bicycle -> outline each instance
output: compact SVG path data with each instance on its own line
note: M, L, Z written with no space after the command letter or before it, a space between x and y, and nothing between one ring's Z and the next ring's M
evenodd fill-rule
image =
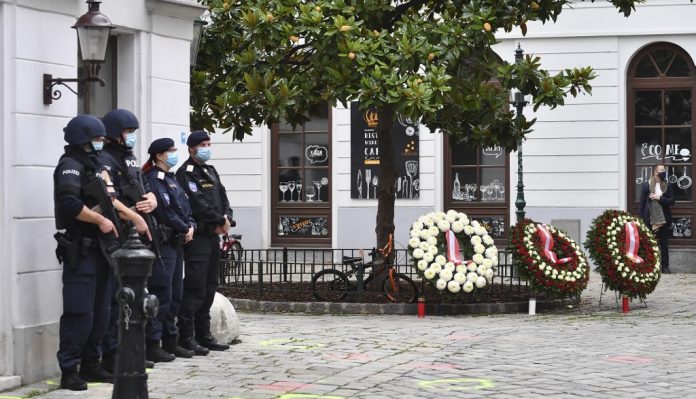
M242 235L236 234L225 234L222 239L221 252L221 257L220 257L222 264L220 270L220 280L221 284L227 283L227 277L232 275L241 261L243 253L243 248L241 243Z
M343 256L342 263L350 268L346 273L333 268L321 270L313 275L311 283L311 290L314 297L320 301L336 301L345 299L351 292L361 293L370 287L375 277L374 273L362 280L365 270L377 265L373 262L365 264L362 257L355 257ZM390 301L412 303L418 298L418 288L411 278L404 274L396 272L396 268L391 264L384 264L387 268L387 277L383 280L381 290ZM391 235L387 246L379 251L388 255L383 258L387 259L391 251ZM358 280L351 280L355 276Z

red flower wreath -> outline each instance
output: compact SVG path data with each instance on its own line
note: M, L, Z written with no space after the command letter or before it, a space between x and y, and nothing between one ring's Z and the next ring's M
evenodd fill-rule
M511 234L511 245L514 249L513 256L515 263L519 265L519 270L522 276L528 280L534 289L554 294L560 296L569 296L576 295L586 288L589 277L589 270L587 262L583 253L575 242L564 233L549 225L536 223L529 219L524 219L512 227Z
M660 267L660 257L657 244L650 229L637 217L623 211L615 210L607 210L595 219L584 243L601 276L603 283L613 290L632 298L638 297L643 298L654 290L661 276Z

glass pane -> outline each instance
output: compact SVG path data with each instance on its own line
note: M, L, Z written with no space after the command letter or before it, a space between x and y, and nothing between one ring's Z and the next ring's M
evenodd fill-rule
M302 134L284 134L279 136L279 142L278 146L279 156L278 158L279 162L279 167L285 167L298 166L302 156L303 156L302 141Z
M675 55L673 51L666 49L658 49L660 50L653 51L652 54L654 60L660 72L661 73L665 73L672 60Z
M297 128L293 129L291 125L288 123L284 121L278 123L278 131L281 133L286 133L296 131L300 131L302 130L301 126L297 126Z
M669 77L686 77L690 76L690 69L687 61L681 56L677 55L669 69L666 75Z
M657 161L662 159L661 136L661 129L657 128L635 128L635 153L634 157L636 164L653 164Z
M692 130L689 126L684 128L666 128L666 141L665 162L672 163L678 163L691 162Z
M476 182L476 168L452 168L451 180L449 188L451 195L451 199L457 201L473 201L479 197Z
M661 93L660 91L636 91L635 94L634 104L635 116L635 124L639 126L650 125L662 125L662 116Z
M634 183L634 202L639 204L641 192L641 186L644 182L648 182L653 170L653 165L649 166L638 166L634 167L635 178Z
M504 150L501 146L496 146L492 147L487 147L482 149L481 154L481 165L504 166L506 158L506 154Z
M646 55L639 63L636 70L635 76L639 78L643 78L658 77L658 73L650 57Z
M330 184L328 173L328 169L321 168L323 169L309 169L305 170L305 182L303 190L304 192L306 202L326 202L329 200ZM369 185L370 189L374 191L374 186ZM373 193L369 196L373 198Z
M692 218L688 217L674 216L673 219L672 226L673 238L684 239L692 237Z
M477 149L469 147L459 144L451 144L450 149L451 153L452 165L476 165L476 155Z
M691 91L687 90L681 90L677 91L665 91L665 103L666 119L665 124L670 125L678 125L691 124Z
M328 166L330 154L329 155L328 134L306 134L305 137L304 161L306 166Z
M480 221L481 225L485 227L491 237L495 239L506 239L507 237L505 223L505 217L501 216L479 216L475 218Z
M504 201L505 197L505 172L504 168L480 168L481 180L481 184L478 191L480 192L482 201Z
M279 168L279 188L280 192L278 201L282 201L295 202L298 200L298 193L297 186L302 184L301 173L301 169L297 168ZM286 193L283 194L284 189ZM282 187L285 186L285 189Z
M692 174L691 165L685 166L668 166L669 176L669 180L672 185L675 194L674 197L676 201L691 201L692 195L692 189L691 189L693 181Z
M280 236L299 237L322 236L328 236L329 232L329 219L325 216L279 216L277 222L277 235Z

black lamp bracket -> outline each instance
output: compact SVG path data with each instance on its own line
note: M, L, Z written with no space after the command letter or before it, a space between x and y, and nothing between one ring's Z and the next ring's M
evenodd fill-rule
M43 103L46 105L52 104L53 100L59 100L62 96L61 90L55 89L54 91L54 86L60 85L64 86L73 93L77 95L85 90L87 82L95 82L100 84L100 86L104 87L106 83L103 79L96 77L73 78L69 79L63 78L55 78L50 74L43 74ZM77 90L75 90L65 83L77 83Z

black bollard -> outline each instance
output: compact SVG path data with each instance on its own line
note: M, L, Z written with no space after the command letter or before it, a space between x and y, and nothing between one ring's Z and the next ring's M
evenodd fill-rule
M114 252L115 273L117 277L120 288L116 295L119 306L118 333L118 348L116 358L112 399L148 399L147 376L145 369L145 330L146 318L155 316L158 308L158 297L146 293L146 286L147 278L151 275L152 267L155 256L140 240L136 231L132 229L128 240L122 248Z

